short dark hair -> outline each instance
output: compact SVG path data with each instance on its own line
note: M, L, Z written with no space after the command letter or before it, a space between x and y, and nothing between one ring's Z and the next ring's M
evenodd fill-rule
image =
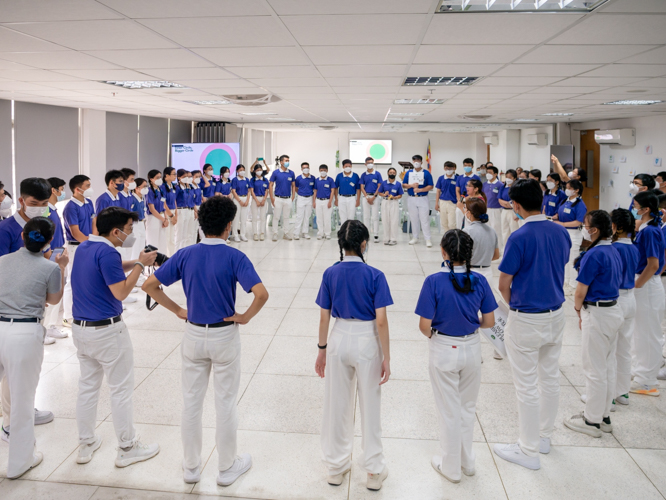
M542 174L540 170L538 169L532 169L529 173L529 175L533 175L532 176L537 178L537 180L541 181Z
M328 170L328 166L325 164L321 164L319 167L320 171L322 169Z
M365 162L366 163L369 161L373 161L374 163L374 158L371 157L371 156L367 156L369 157L366 157Z
M161 173L160 171L156 169L153 169L149 171L147 175L148 179L150 180L154 179L157 175L161 175Z
M471 158L466 158L463 160L463 164L469 164L474 165L474 160Z
M281 155L279 158L279 160L280 162L285 159L289 159L290 157L287 155Z
M586 182L588 177L587 174L587 172L583 169L579 167L575 167L575 168L571 170L577 170L580 182Z
M122 168L121 171L126 179L127 179L131 176L135 176L136 175L136 171L130 168Z
M654 177L656 182L656 177L660 177L662 180L662 182L666 181L666 171L660 171L662 172L658 172Z
M178 169L176 173L177 173L177 177L180 178L190 173L188 170L184 169Z
M505 173L505 177L510 174L511 175L512 175L514 180L517 179L517 174L516 170L512 169L508 169Z
M169 175L175 170L174 167L173 167L168 166L164 168L163 172L163 176Z
M20 185L20 196L24 198L28 196L32 197L39 201L43 201L48 200L51 196L51 186L46 179L36 177L32 177L23 180Z
M34 217L27 222L23 229L23 235L24 245L27 250L34 253L40 252L53 237L55 230L55 225L48 217Z
M302 164L301 162L301 167L302 167L307 165L309 167L310 166L309 163L305 162L303 162Z
M584 189L582 182L576 179L574 180L570 180L565 184L565 188L567 185L574 190L578 190L579 196L582 196Z
M116 180L120 178L122 178L124 182L125 178L125 177L123 173L119 170L109 170L105 175L105 183L107 187L112 180Z
M207 163L203 165L203 171L205 171L208 167L213 168L213 166L211 164Z
M489 166L487 166L487 170L492 172L497 175L499 172L498 168L493 165Z
M90 181L90 177L80 174L78 174L71 178L69 182L69 187L72 193L74 193L74 192L77 187L80 188L83 184L84 182L89 181Z
M647 187L648 190L654 189L656 185L656 181L655 180L651 175L642 173L643 174L638 174L634 176L634 180L638 179L639 181L640 179L643 184L643 186Z
M547 178L551 178L551 179L559 184L560 182L561 184L561 178L559 174L554 172L549 172L547 176Z
M512 184L509 193L510 199L520 204L527 212L540 211L543 200L543 193L539 183L532 179L521 179Z
M60 188L61 187L66 185L66 182L62 179L56 177L52 177L47 179L47 181L53 189L59 190Z
M455 163L450 161L446 161L444 164L444 168L452 168L456 169L457 167Z
M412 156L412 160L415 160L422 161L422 156L417 154Z
M134 180L134 181L136 184L137 188L142 185L142 184L147 182L146 179L138 177L137 176Z
M229 224L235 217L237 208L234 202L227 197L217 197L208 198L200 207L198 215L199 224L205 236L221 236L224 232Z
M101 211L97 216L96 221L96 225L100 236L108 236L113 229L118 229L122 230L130 219L134 222L138 221L138 213L116 206L110 206Z
M346 159L342 161L342 165L344 166L344 165L348 164L352 165L352 161L350 159Z
M190 172L193 176L199 174L199 175L203 175L201 170L197 169L193 170L190 171Z

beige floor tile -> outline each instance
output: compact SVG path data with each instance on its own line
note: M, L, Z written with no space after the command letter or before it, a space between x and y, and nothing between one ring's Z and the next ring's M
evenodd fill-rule
M290 308L281 322L275 336L305 336L317 338L319 333L320 313L321 309L302 309ZM332 317L330 324L330 329L335 322Z
M316 299L319 292L319 288L307 288L301 287L295 297L291 305L291 309L313 309L320 310L320 307L316 303Z
M317 377L314 368L315 361L318 354L318 350L316 346L317 340L311 337L281 336L276 336L272 341L262 360L256 372L262 374L295 375Z
M250 322L245 325L240 325L240 332L244 335L274 335L281 324L288 309L286 308L278 308L264 307L259 312ZM240 310L239 312L244 312L244 310Z
M198 500L198 495L182 493L175 493L148 491L133 489L116 488L100 487L91 498L91 500Z
M662 495L666 496L666 477L663 470L666 470L666 450L630 449L626 449L636 463L659 491Z
M391 378L394 380L414 380L429 381L429 374L428 370L429 362L429 354L427 342L424 337L424 342L414 340L404 341L394 340L390 343L391 363Z
M3 481L0 485L0 498L10 500L33 500L37 499L46 500L89 500L98 488L95 486L72 485L53 483L47 483L22 479L12 481L10 480Z

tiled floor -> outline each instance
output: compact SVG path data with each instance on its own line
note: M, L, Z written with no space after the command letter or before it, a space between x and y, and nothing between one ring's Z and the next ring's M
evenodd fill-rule
M494 361L489 343L483 346L482 382L474 436L478 472L455 486L432 471L430 457L437 449L436 413L427 372L427 343L417 329L418 320L413 311L424 276L438 270L441 261L438 247L409 246L405 238L394 248L371 243L368 262L386 273L396 305L389 308L393 379L383 388L382 415L383 441L390 474L380 493L366 490L364 475L356 464L339 488L326 484L319 440L324 384L314 373L319 313L314 302L323 271L340 257L336 240L314 240L247 242L239 246L253 261L271 296L266 306L250 324L242 327L242 373L239 397L239 451L253 454L254 467L231 486L223 489L215 484L217 452L214 446L214 403L210 386L204 406L204 470L198 486L182 482L180 422L181 405L179 345L184 323L162 308L146 312L143 293L125 314L135 348L135 378L134 411L136 426L144 442L159 442L162 452L152 460L123 469L114 468L115 443L107 388L103 389L98 416L98 431L105 443L89 465L76 465L77 431L74 418L79 366L70 337L46 348L36 405L55 412L55 422L37 428L38 448L44 452L44 462L19 480L5 480L8 446L0 441L0 499L190 499L210 495L243 498L300 499L387 498L406 499L475 498L546 499L658 499L666 496L666 399L631 396L631 405L613 413L614 433L595 439L565 429L561 419L583 409L579 397L585 383L581 365L580 334L570 301L565 305L568 318L561 360L561 398L551 454L541 457L542 469L535 472L501 461L490 451L493 443L515 442L518 430L515 394L507 361ZM167 293L184 304L183 290L176 284ZM238 306L241 311L250 303L251 297L239 290ZM361 443L358 425L354 451L359 452Z

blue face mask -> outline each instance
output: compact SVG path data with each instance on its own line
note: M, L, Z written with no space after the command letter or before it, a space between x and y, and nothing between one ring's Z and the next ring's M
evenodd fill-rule
M287 168L288 168L290 164L291 163L287 161L285 162L284 163L284 167Z
M472 172L472 167L466 166L464 168L464 172L467 173L468 173Z
M641 217L638 213L638 211L636 208L632 208L631 210L632 216L633 214L634 219L638 220L642 218Z
M66 193L64 192L59 195L58 195L57 199L58 201L62 201L65 200L66 196Z
M524 220L524 219L521 215L514 211L514 213L520 220Z
M119 183L115 184L115 187L117 191L123 191L124 189L124 182Z

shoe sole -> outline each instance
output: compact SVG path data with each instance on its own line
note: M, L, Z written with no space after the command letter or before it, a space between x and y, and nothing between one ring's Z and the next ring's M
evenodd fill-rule
M499 457L508 462L521 466L530 470L539 470L540 468L540 464L537 466L533 466L513 460L510 457L502 455L501 453L494 449L493 448L493 452Z
M42 455L39 460L38 462L32 464L27 470L16 476L11 477L7 476L7 479L9 479L13 480L18 479L31 470L35 468L40 465L43 461L43 455Z
M597 429L598 430L598 434L593 431L595 430L591 429L587 429L574 426L565 421L564 423L565 427L569 428L570 430L588 435L595 438L601 438L602 434L603 434L601 430Z
M387 479L388 475L388 470L386 474L386 475L381 482L382 484L377 488L371 488L366 486L367 489L371 491L378 491L380 490L382 485L383 485L383 482Z
M195 484L199 482L200 482L201 478L200 474L195 478L186 479L185 476L183 479L186 484Z
M151 459L155 457L161 451L159 447L156 452L152 455L143 457L130 459L121 461L117 460L115 462L115 466L119 468L123 468L131 465L137 463Z
M469 477L474 476L475 474L475 469L470 472L471 471L465 471L465 469L462 469L463 474L464 474Z
M51 416L48 418L44 420L41 420L39 421L35 419L34 425L42 425L47 424L53 421L54 420L54 416L52 413Z
M630 390L630 393L634 393L634 394L650 396L654 397L658 397L661 393L657 390L652 390L648 391L642 390Z
M439 474L450 482L455 484L460 483L461 480L460 479L456 480L454 480L445 475L444 473L431 462L431 465L434 470Z
M348 468L348 469L339 474L342 478L343 479L339 482L341 483L333 483L329 481L327 481L328 484L334 486L340 486L344 481L344 475L350 472L351 468Z
M606 425L607 424L602 424L601 427L601 431L605 433L612 433L612 424Z
M245 469L240 471L237 476L233 479L233 481L229 482L221 483L223 482L216 481L219 486L228 486L232 484L242 475L249 471L252 467L252 463L251 463Z
M103 441L103 437L92 451L90 455L87 457L77 457L76 462L76 463L81 464L85 464L89 463L92 459L95 451L96 452L101 446Z

